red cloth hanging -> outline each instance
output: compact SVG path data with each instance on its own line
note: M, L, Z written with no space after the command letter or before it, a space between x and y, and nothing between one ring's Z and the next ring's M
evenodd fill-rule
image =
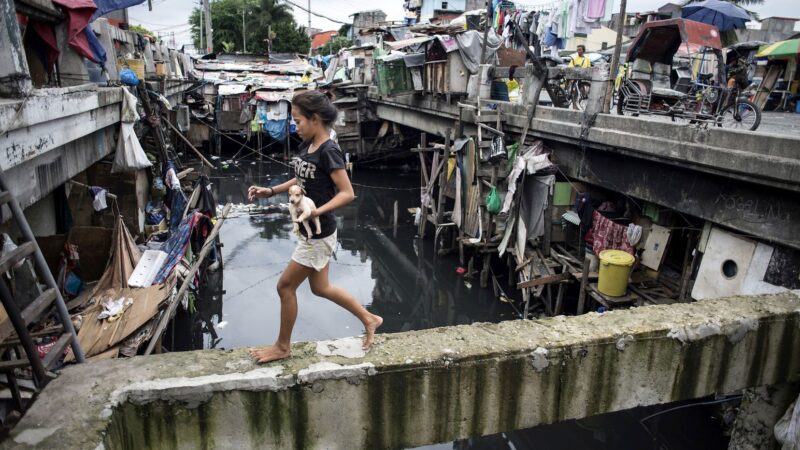
M37 36L44 46L45 55L46 59L45 63L49 72L57 62L60 52L55 34L51 25L31 18L28 23L29 29L36 33Z
M615 223L604 216L597 211L593 211L593 225L586 238L587 242L591 240L594 254L599 255L601 251L608 249L616 249L625 251L634 255L634 248L627 242L627 227Z
M93 52L84 31L89 25L91 18L97 7L93 0L51 0L56 4L60 5L65 11L68 17L68 43L78 54L96 63L100 62L96 57Z

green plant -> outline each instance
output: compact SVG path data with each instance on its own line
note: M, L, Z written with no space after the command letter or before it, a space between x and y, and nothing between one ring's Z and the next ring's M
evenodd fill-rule
M319 48L319 55L325 55L336 54L340 49L344 48L348 48L352 46L353 42L345 37L337 36L332 38L328 43Z
M272 52L295 52L304 53L308 51L310 40L306 35L304 29L296 24L290 7L283 3L278 3L274 0L215 0L210 5L213 30L212 40L215 50L235 51L244 49L244 34L246 34L247 48L248 53L267 54L267 44L269 39L268 30L272 28ZM199 49L201 24L200 19L201 12L200 8L194 8L189 19L193 42ZM225 43L232 43L234 47L229 50L225 47ZM244 30L242 23L244 14Z

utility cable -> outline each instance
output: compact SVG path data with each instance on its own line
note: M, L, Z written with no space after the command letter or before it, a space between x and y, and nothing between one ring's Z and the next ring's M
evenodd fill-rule
M358 183L350 182L354 186L370 189L388 190L397 191L408 191L419 190L421 187L401 188L367 185ZM261 156L288 168L294 168L294 165L279 160L257 150L243 143L241 147L248 149L253 153ZM219 130L210 124L200 119L195 119L197 120L216 132L220 135L240 145L238 141ZM281 141L275 141L262 148L265 149Z
M326 19L335 23L342 24L348 24L348 22L340 21L318 13L316 13L304 7L297 4L290 0L282 0L287 3L308 13L318 17Z

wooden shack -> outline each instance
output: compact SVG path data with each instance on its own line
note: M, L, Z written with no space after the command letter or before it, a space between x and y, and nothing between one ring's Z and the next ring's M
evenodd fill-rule
M467 91L468 80L470 74L463 62L455 38L448 35L440 35L426 44L423 82L424 86L424 91L428 93L448 95L465 95Z

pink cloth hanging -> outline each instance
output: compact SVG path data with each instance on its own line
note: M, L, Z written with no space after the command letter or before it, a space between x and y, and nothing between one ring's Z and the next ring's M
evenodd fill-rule
M586 18L592 20L598 20L604 17L605 13L605 0L584 0L588 2L586 12Z

